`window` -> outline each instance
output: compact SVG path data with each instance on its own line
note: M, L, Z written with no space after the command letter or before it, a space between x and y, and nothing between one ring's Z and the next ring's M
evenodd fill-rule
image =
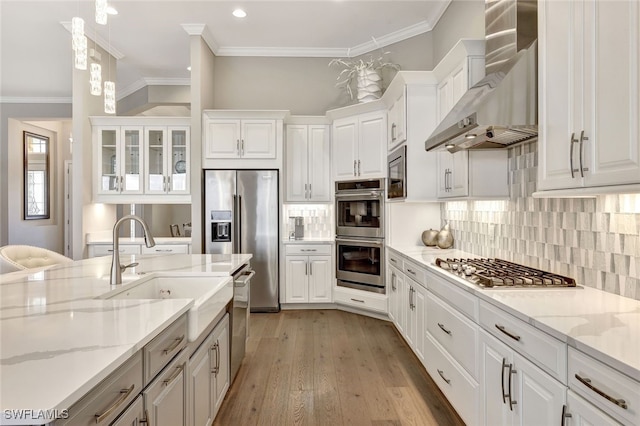
M49 166L50 152L49 138L25 131L23 134L24 148L24 220L39 219L50 219L50 176Z

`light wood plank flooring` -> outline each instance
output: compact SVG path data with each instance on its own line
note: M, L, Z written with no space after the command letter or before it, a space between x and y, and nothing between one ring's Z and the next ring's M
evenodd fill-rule
M237 377L226 397L213 425L448 425L462 425L463 423L391 323L363 316L336 310L302 310L263 314L251 314L250 331L246 355Z

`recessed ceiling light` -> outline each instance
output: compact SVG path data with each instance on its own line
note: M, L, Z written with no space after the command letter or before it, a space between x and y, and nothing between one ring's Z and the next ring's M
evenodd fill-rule
M117 15L118 13L118 12L113 6L109 5L108 4L106 11L107 14L112 15Z
M187 69L189 71L191 71L191 66L188 66Z
M247 14L246 13L244 10L237 8L239 9L236 9L232 12L233 16L237 17L238 18L242 18L246 17Z

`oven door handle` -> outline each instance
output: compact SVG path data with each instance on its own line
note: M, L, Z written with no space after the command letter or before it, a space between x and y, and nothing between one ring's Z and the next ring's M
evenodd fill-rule
M377 200L383 197L384 191L377 191L373 190L373 191L356 194L352 193L342 194L336 193L335 195L336 199L346 200L350 199L354 201L362 201Z
M362 240L352 239L336 238L335 240L336 242L347 243L354 243L365 246L369 244L374 245L382 245L383 243L382 241L374 240Z

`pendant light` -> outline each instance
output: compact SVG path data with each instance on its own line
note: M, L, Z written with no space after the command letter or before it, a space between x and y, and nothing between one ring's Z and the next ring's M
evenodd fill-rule
M111 54L112 53L108 52L108 80L104 82L104 109L105 113L110 114L115 114L116 110L115 87L115 83L112 81L110 81L110 75L111 69L110 65L111 59ZM110 24L108 27L108 39L109 51L110 49Z
M95 22L101 25L106 25L107 23L107 1L105 0L96 0L95 3Z

